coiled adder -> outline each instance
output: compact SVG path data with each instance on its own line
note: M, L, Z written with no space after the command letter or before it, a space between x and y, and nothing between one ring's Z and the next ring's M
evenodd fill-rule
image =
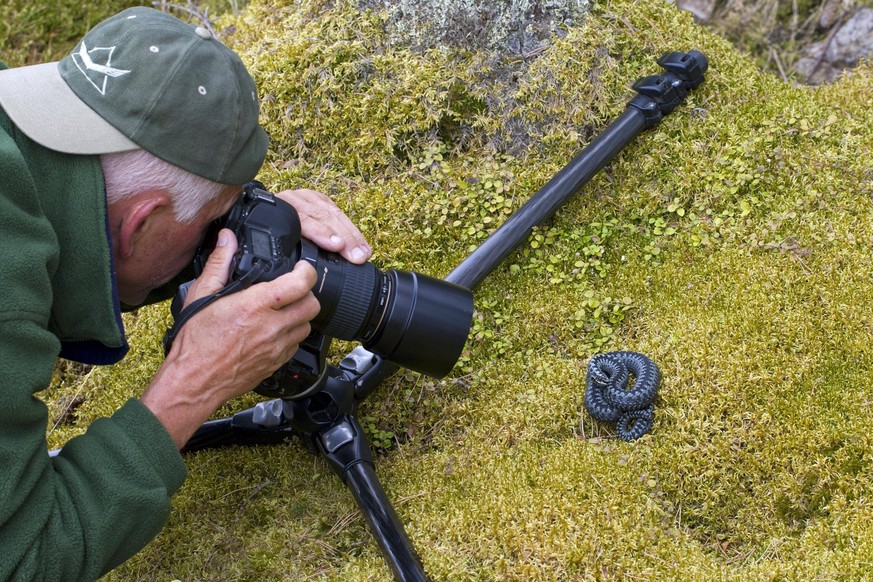
M653 422L654 403L660 383L660 373L656 364L643 354L627 351L618 351L595 355L588 364L585 395L585 406L592 417L603 422L616 423L617 434L622 440L631 441L638 439L650 430ZM632 388L628 389L631 374L635 375L635 382Z

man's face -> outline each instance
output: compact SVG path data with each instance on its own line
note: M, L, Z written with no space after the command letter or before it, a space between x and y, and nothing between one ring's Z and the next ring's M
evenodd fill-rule
M182 223L176 220L171 206L162 206L154 211L135 242L134 251L129 257L121 258L116 257L116 268L119 299L122 303L133 306L141 304L152 290L165 284L190 265L212 222L226 213L236 200L236 192L218 198L205 206L195 220L189 223Z

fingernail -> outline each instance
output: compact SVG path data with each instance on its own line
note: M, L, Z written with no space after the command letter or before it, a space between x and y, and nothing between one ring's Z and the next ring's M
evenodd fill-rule
M225 246L228 242L228 235L225 231L220 231L216 242L216 247L221 247Z
M331 242L335 243L336 244L342 243L343 239L342 237L336 234L332 234L330 238Z
M362 259L365 255L365 252L359 247L354 247L356 248L352 249L351 254L353 260L358 260Z

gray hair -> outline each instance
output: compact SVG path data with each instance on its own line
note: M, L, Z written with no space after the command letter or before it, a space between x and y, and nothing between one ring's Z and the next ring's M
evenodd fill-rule
M172 198L175 217L179 222L190 223L195 219L205 205L233 189L239 190L239 186L218 183L191 173L161 159L142 149L124 152L100 155L106 187L107 201L111 203L133 196L146 190L166 190Z

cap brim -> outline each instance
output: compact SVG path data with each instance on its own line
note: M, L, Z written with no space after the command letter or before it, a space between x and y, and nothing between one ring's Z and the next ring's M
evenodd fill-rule
M137 144L129 139L107 122L77 97L60 76L56 62L30 66L0 70L0 104L15 124L32 140L50 149L70 154L100 154L126 151L140 148Z

